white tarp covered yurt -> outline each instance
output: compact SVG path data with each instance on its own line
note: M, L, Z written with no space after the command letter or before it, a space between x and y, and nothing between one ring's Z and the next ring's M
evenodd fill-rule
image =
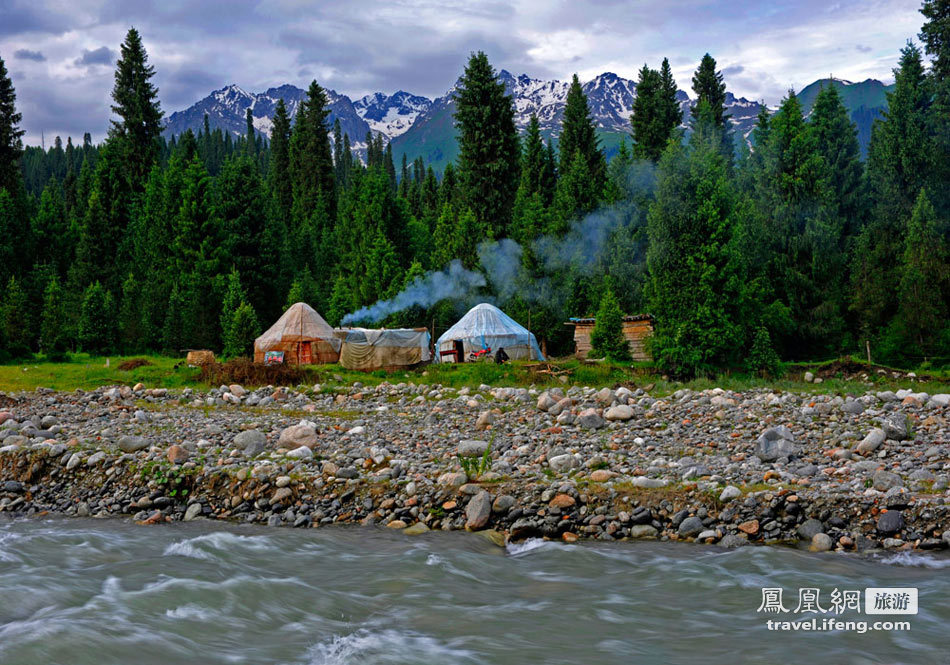
M380 329L348 328L337 331L342 340L340 363L344 368L365 371L383 369L390 371L414 366L431 360L430 336L427 328L407 329Z
M284 352L284 362L290 364L321 364L338 362L341 343L334 330L314 309L305 303L299 302L291 306L278 320L275 324L254 341L255 362L264 362L267 351Z
M439 362L464 362L470 353L491 348L490 354L492 358L499 348L504 348L509 358L516 360L545 360L534 335L497 307L487 303L481 303L470 310L455 324L439 337L437 344Z

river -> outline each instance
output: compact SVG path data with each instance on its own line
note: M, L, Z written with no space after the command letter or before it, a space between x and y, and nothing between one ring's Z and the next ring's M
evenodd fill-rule
M196 523L143 527L120 520L36 519L0 520L0 661L3 665L212 664L449 664L784 663L950 663L950 557L904 553L865 557L810 553L784 548L749 547L727 551L705 546L652 542L565 545L535 541L498 548L477 535L453 532L411 537L385 529L346 527L297 530ZM839 615L796 612L800 588L819 588L818 606L828 611L834 589L862 590L868 587L917 587L920 611L912 616L869 616L849 610ZM763 587L783 589L784 620L833 617L843 620L908 620L911 630L798 632L769 630L766 622L778 616L757 611L763 603Z

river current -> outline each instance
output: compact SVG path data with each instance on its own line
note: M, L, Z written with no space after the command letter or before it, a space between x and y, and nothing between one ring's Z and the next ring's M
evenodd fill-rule
M784 548L749 547L728 551L706 546L652 542L563 544L534 541L498 548L476 534L434 533L413 537L380 528L340 527L300 530L234 526L203 522L145 527L117 519L0 519L0 665L215 664L475 664L762 663L950 663L950 557L904 553L866 556L815 554ZM873 616L851 609L835 614L832 593L873 587L918 588L918 611L915 615ZM767 621L796 621L813 618L852 621L851 630L770 630ZM860 630L859 621L909 621L909 630ZM765 613L764 589L782 589L784 613ZM817 589L820 612L800 610L801 589Z

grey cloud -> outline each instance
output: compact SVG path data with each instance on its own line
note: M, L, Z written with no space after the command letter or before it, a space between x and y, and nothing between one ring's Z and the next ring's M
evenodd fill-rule
M724 77L735 76L741 74L745 71L745 67L737 64L726 67L722 69L722 73Z
M189 67L184 67L170 72L157 71L156 80L163 106L171 111L191 105L197 100L207 95L210 90L222 87L232 82L223 78L224 72L215 73Z
M93 50L84 49L81 57L75 60L75 64L80 66L99 65L111 65L114 59L115 53L105 45L101 47Z
M61 34L70 28L70 17L63 13L42 6L41 3L30 0L4 0L0 5L0 37L28 33L40 33Z
M46 60L46 58L41 51L34 51L27 49L20 49L14 52L14 58L25 60L30 60L38 62L42 62Z
M872 47L865 45L859 44L855 46L856 50L863 53L868 53L872 51L873 49Z

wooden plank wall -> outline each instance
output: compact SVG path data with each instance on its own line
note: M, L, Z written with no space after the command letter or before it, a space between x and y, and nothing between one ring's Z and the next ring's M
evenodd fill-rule
M647 319L642 320L623 321L623 334L627 339L633 361L648 361L652 359L645 347L645 340L652 332L652 323ZM586 358L591 350L590 336L594 328L594 323L575 323L574 328L575 356L579 358Z

